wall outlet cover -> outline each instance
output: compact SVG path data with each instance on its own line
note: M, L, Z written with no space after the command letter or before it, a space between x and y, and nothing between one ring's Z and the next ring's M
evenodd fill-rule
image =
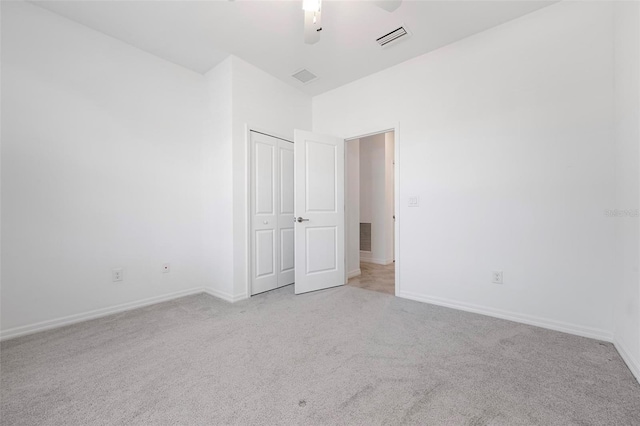
M503 284L503 271L493 271L492 274L492 282L498 284Z

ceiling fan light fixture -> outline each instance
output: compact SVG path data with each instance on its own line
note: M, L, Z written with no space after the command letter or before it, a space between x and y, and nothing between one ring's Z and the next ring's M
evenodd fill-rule
M311 12L320 12L321 6L321 0L303 0L302 7L304 11Z
M320 32L322 31L321 16L321 0L303 0L304 20L304 40L305 44L314 44L318 42L320 38Z

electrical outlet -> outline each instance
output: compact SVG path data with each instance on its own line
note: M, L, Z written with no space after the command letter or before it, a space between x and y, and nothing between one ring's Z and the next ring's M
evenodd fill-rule
M170 271L170 265L169 263L165 263L164 265L163 263L163 268L162 272L165 273L169 273Z
M112 281L114 282L123 281L124 275L122 267L117 269L112 269Z
M498 284L503 284L503 272L501 271L493 271L492 274L492 282Z

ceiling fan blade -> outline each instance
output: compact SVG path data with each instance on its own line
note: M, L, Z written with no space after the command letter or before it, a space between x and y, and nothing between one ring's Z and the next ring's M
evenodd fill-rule
M394 11L401 5L402 1L403 0L377 0L372 2L379 7L389 12L393 12Z
M304 11L304 42L307 44L314 44L318 42L320 38L320 34L322 29L321 20L321 12Z

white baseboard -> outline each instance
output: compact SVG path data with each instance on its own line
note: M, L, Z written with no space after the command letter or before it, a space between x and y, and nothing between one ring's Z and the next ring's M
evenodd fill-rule
M204 288L202 291L205 293L215 297L221 299L230 303L234 303L248 298L247 294L232 295L232 294L220 291L215 289L209 288Z
M368 263L383 265L387 265L391 264L395 260L391 259L387 259L369 258L363 258L361 255L361 262Z
M347 275L349 279L357 276L361 275L361 269L355 269L357 270L350 271Z
M234 296L208 288L193 288L195 289L184 290L150 298L86 312L24 326L16 327L6 330L0 331L0 341L61 327L126 311L167 301L199 293L206 293L217 298L233 303L248 298L246 294L236 295Z
M204 292L202 288L195 288L171 293L109 307L63 317L56 319L44 321L29 325L16 327L0 331L0 341L61 327L122 312L175 299L186 296Z
M620 341L614 338L614 345L619 354L630 370L638 382L640 383L640 364L631 354L626 348L626 346Z
M613 333L605 330L577 325L533 316L481 306L469 304L442 298L426 296L404 291L399 291L398 297L409 299L450 308L489 316L562 332L609 342L613 342Z

